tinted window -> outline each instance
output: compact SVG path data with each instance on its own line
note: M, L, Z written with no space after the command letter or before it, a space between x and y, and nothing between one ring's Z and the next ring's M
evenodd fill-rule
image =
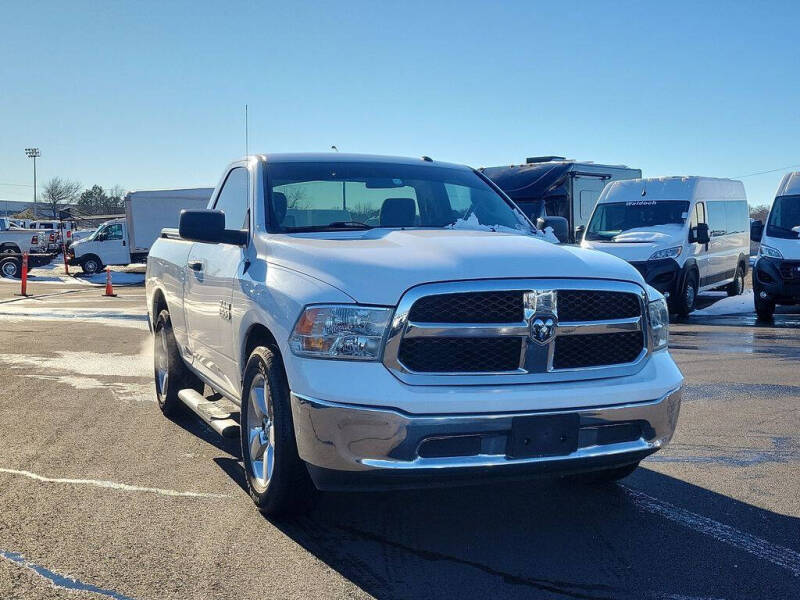
M248 197L248 171L244 168L240 167L232 170L225 181L214 206L215 210L222 210L225 214L225 223L226 229L248 229L247 217Z
M794 228L800 227L800 196L782 196L776 198L769 216L767 226L767 235L773 237L788 239L797 239L800 235Z
M711 237L725 235L727 231L727 219L725 202L719 201L712 201L707 203L708 222Z

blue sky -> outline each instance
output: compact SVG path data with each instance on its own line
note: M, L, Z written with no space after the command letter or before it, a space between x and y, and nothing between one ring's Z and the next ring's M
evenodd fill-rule
M343 151L432 157L479 166L522 162L526 156L550 154L641 167L645 176L688 174L733 177L800 164L800 48L797 38L800 3L698 2L412 2L186 2L29 3L0 0L0 201L31 198L31 164L22 151L31 144L41 147L40 182L56 175L90 184L121 185L127 189L214 185L226 163L244 154L243 105L250 106L250 148L252 152L325 151L334 143ZM744 177L750 203L769 202L783 172Z

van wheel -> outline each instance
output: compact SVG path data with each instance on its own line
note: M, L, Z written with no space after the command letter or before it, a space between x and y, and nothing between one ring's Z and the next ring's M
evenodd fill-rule
M759 320L764 321L772 321L776 305L775 304L774 300L764 299L760 298L758 294L758 290L754 290L754 303L756 312Z
M698 276L696 271L691 271L686 278L683 287L673 301L673 306L672 310L680 316L688 316L694 309L697 294Z
M734 279L731 283L726 286L727 296L734 296L741 295L744 290L744 269L742 265L738 265Z
M278 352L263 345L253 350L245 368L243 385L240 424L242 454L248 488L251 497L260 511L269 516L292 513L296 514L306 512L312 508L316 490L311 481L305 464L298 456L290 403L290 393L283 366Z
M99 258L93 255L89 255L83 259L81 263L81 267L84 273L89 275L94 274L102 270L103 266Z
M5 278L11 278L16 279L21 277L21 264L18 258L11 257L0 260L0 275Z
M183 404L178 397L178 393L181 389L190 388L202 393L204 388L202 381L186 367L180 354L174 335L168 310L164 309L158 315L154 329L154 376L157 399L159 407L164 415L168 417L174 417L183 410Z

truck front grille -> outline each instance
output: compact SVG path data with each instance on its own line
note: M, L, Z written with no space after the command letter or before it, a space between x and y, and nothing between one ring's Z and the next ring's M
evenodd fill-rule
M447 323L494 323L517 322L523 320L523 291L494 291L486 292L443 294L423 297L412 306L409 318L413 322L428 323L440 322Z
M494 375L512 375L524 380L547 381L550 374L591 369L593 376L603 376L598 369L637 365L647 353L644 294L637 285L612 282L573 281L516 281L508 288L500 280L491 282L463 282L420 286L403 298L396 314L394 330L387 342L384 363L399 375L474 375L485 379ZM493 289L468 289L486 287Z
M641 332L624 332L622 333L597 334L578 336L560 336L556 338L553 365L553 369L571 369L628 363L636 360L643 348L643 337Z
M800 279L800 271L797 269L800 268L800 262L782 261L779 266L781 277L785 280Z
M399 359L411 370L419 372L466 373L504 372L516 370L519 366L522 344L521 338L504 337L484 338L479 337L463 338L430 338L405 339L401 346Z

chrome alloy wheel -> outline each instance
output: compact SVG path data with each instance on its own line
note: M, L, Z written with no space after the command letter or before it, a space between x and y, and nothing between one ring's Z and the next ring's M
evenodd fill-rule
M275 461L275 453L274 414L267 388L267 382L263 375L258 374L253 380L250 391L247 411L248 445L252 484L258 493L263 493L268 486L273 473Z
M18 275L18 271L19 269L16 264L12 261L5 261L2 266L2 275L7 278L16 278Z
M160 401L163 402L163 398L166 393L169 375L169 370L167 329L165 324L158 333L155 340L154 356L155 376L157 391Z

